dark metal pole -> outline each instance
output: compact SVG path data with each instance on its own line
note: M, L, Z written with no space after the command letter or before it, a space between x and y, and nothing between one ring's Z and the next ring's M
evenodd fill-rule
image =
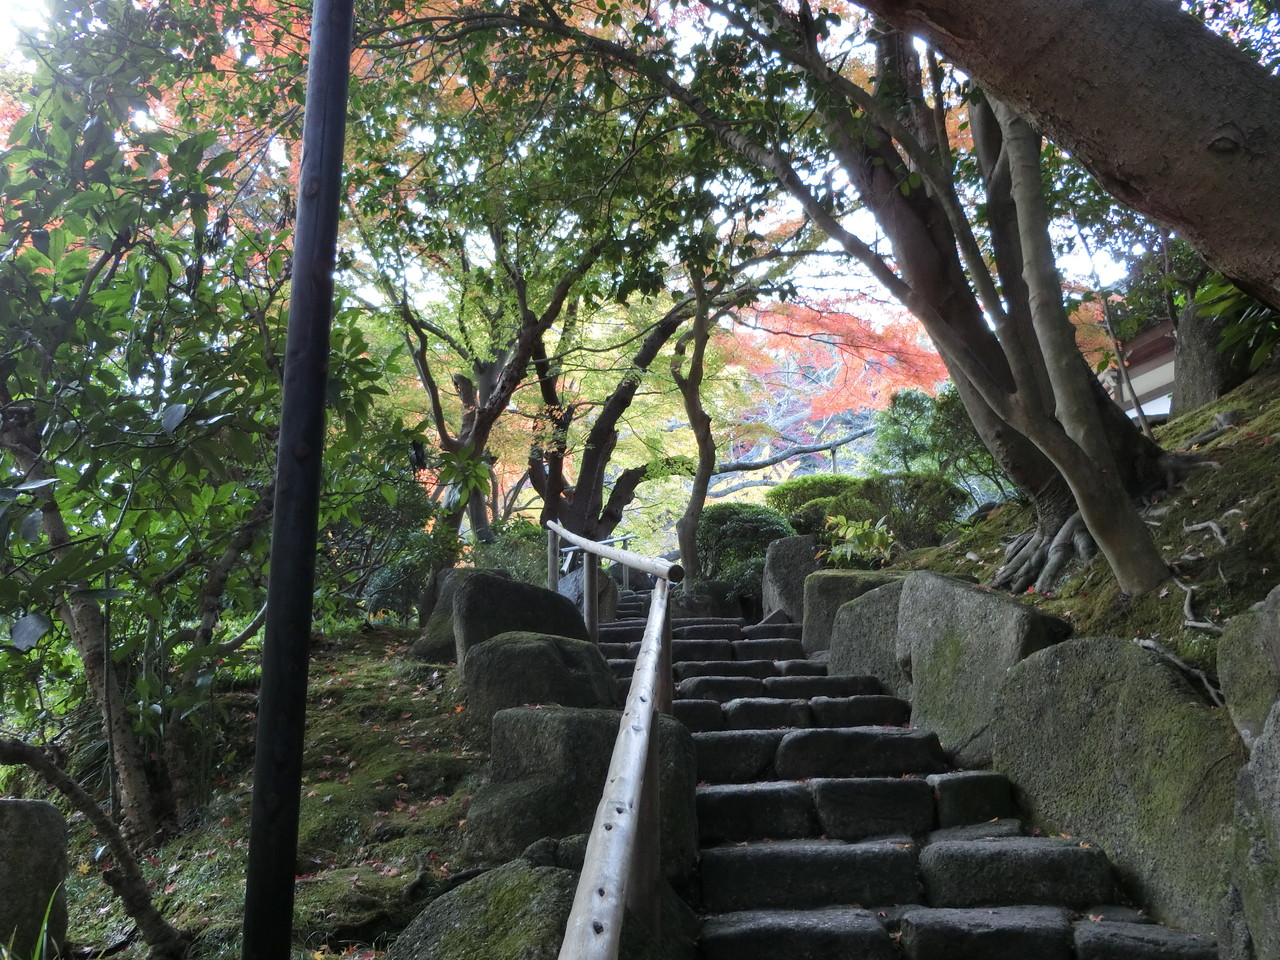
M303 745L329 349L353 17L353 0L316 0L313 12L284 376L261 689L259 702L244 923L243 960L286 960L290 956Z

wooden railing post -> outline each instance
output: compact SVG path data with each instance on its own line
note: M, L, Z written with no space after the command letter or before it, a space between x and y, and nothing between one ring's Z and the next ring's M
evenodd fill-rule
M599 633L599 580L600 566L599 557L590 552L584 552L583 601L583 612L589 638L593 643L598 641Z
M558 590L559 576L559 538L555 530L547 528L547 589L554 591Z

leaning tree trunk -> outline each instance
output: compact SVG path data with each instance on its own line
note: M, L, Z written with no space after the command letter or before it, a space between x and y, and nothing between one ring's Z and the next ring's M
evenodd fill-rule
M1169 578L1169 569L1133 504L1132 491L1126 488L1096 403L1095 381L1076 343L1075 332L1062 301L1062 284L1056 268L1042 188L1039 137L1011 108L995 104L1010 162L1011 192L1016 206L1023 266L1034 328L1052 390L1052 410L1035 409L1036 419L1051 411L1061 430L1051 423L1042 425L1034 434L1037 444L1052 461L1071 488L1088 531L1107 558L1125 594L1139 594L1152 589Z
M1273 135L1280 127L1280 79L1167 0L861 0L860 5L937 47L1086 166L1112 195L1178 231L1216 268L1273 307L1280 308L1280 158Z
M716 468L716 445L713 437L711 419L701 402L701 386L703 381L705 352L710 334L710 307L702 277L691 269L690 276L697 300L693 327L676 345L676 355L671 362L671 373L681 393L684 407L694 436L698 454L689 500L676 526L681 562L687 580L696 583L701 579L701 565L697 542L697 530L704 507L710 482ZM682 372L684 354L690 347L688 368Z

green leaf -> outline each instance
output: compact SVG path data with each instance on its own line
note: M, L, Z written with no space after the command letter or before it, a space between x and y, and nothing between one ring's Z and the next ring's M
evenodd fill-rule
M166 408L162 413L160 419L161 427L165 434L172 436L187 414L188 404L175 404Z
M41 539L43 532L43 513L39 510L33 510L24 517L19 528L19 536L28 543L36 543Z

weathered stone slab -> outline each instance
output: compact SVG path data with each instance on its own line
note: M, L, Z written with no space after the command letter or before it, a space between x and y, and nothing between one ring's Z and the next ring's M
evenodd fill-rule
M697 780L712 783L744 783L763 778L773 770L776 751L785 733L783 730L751 730L698 733L693 735L697 759Z
M506 571L494 568L477 569L465 568L453 568L437 573L434 579L433 588L436 594L427 617L422 626L424 631L410 647L409 656L415 659L433 663L455 662L457 655L453 618L453 603L458 588L468 577L480 573L504 579L510 579L510 574Z
M896 697L877 695L847 697L812 697L809 702L815 725L825 727L844 727L880 725L895 726L905 724L910 716L910 704Z
M828 908L819 910L774 910L729 913L711 917L704 924L700 941L702 960L777 960L784 957L788 960L830 960L837 957L855 957L859 960L894 960L896 954L886 928L872 911L844 908Z
M912 849L889 843L846 844L833 841L795 840L763 844L752 843L704 849L701 870L706 908L716 912L769 908L793 908L859 904L868 906L918 902L919 892Z
M545 588L477 572L464 579L457 589L453 603L454 630L459 668L465 678L467 653L472 648L500 634L515 631L532 631L586 641L589 637L581 615L569 599Z
M483 739L488 739L494 715L500 710L524 705L553 704L567 707L612 708L622 706L614 674L597 646L586 641L529 632L510 632L493 637L470 650L464 681L469 716Z
M766 729L808 726L812 720L808 699L785 700L770 698L740 698L725 703L723 707L725 727L729 729Z
M1073 960L1073 931L1067 910L1044 907L1004 907L973 910L917 908L904 913L901 924L901 946L906 960L1015 960Z
M806 838L818 836L818 821L813 797L805 784L786 782L757 782L759 783L703 785L697 788L697 810L700 839L703 844L730 841Z
M885 727L858 727L799 730L787 732L778 747L775 764L779 777L786 779L807 779L813 777L870 777L941 772L947 765L936 737L931 732Z
M615 711L551 707L506 709L494 716L491 757L491 783L477 791L469 807L465 845L469 859L482 863L500 863L517 856L533 842L544 837L562 838L588 831L601 796L621 716ZM662 862L665 876L675 881L684 878L692 868L697 850L695 803L695 758L691 734L673 718L663 717L659 727Z
M1151 924L1103 921L1093 922L1086 920L1075 924L1074 940L1077 960L1218 960L1217 945L1213 938L1195 935Z
M837 570L821 570L811 574L805 579L803 625L803 643L805 651L810 654L830 649L833 626L840 606L870 591L895 581L895 575L869 571Z
M1248 763L1239 774L1236 790L1235 832L1231 863L1230 913L1238 914L1237 919L1227 918L1228 927L1222 933L1230 933L1233 948L1243 941L1252 941L1252 955L1232 949L1223 953L1232 960L1251 956L1259 960L1280 960L1280 923L1277 919L1277 906L1280 902L1280 702L1272 708L1266 725L1255 743ZM1229 926L1243 926L1243 931L1232 931Z
M733 659L749 661L754 660L786 660L804 658L804 650L800 640L784 638L760 638L733 641Z
M785 537L774 541L767 547L762 583L762 607L765 618L780 612L790 621L800 622L804 615L804 601L805 577L821 568L816 556L816 543L811 535Z
M932 828L934 821L934 809L931 789L925 781L915 779L860 778L839 778L835 779L814 779L809 781L823 835L840 840L855 840L897 834L912 836L924 833Z
M920 871L929 904L942 907L1041 905L1080 908L1114 899L1111 865L1101 848L1073 840L1037 837L941 842L928 843L920 855Z
M68 918L64 887L67 870L67 828L63 815L52 803L34 800L0 799L0 911L0 946L12 947L15 957L23 958L36 955L38 948L43 956L55 956L66 938Z
M1276 587L1258 609L1236 616L1228 624L1219 642L1217 662L1219 678L1224 698L1237 728L1249 746L1261 733L1273 705L1280 696L1280 587Z
M765 693L764 680L752 677L695 676L680 681L677 687L677 695L682 698L711 699L723 702L743 697L758 697Z
M721 704L717 701L707 700L677 699L672 703L672 715L692 732L723 730L724 726L724 718Z
M940 828L987 822L994 819L1013 817L1016 812L1011 783L1003 774L987 771L960 771L951 773L931 775L927 780L933 791L937 802L938 824Z
M912 694L910 677L900 667L897 654L899 605L905 581L897 580L867 592L839 606L831 631L829 669L832 674L867 675L879 678L886 692L909 700Z
M1181 675L1154 654L1124 640L1078 638L1038 652L1009 671L994 725L995 768L1013 781L1020 807L1045 833L1087 837L1107 849L1125 892L1163 922L1198 931L1212 930L1230 856L1235 798L1231 772L1243 766L1246 753L1225 711L1209 706Z
M1070 632L1070 625L1007 596L986 592L955 579L919 571L906 578L899 608L898 633L900 661L907 660L913 687L913 722L937 733L949 757L960 767L979 768L990 766L992 753L990 726L996 711L996 701L1008 670L1034 652L1062 641Z

